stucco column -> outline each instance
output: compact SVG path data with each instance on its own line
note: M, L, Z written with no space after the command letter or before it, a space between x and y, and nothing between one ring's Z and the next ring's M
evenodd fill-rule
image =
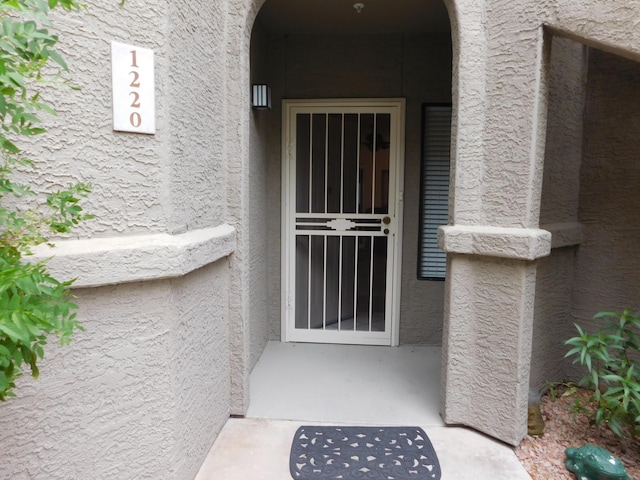
M451 226L440 229L440 245L448 254L448 275L446 287L441 412L446 423L467 425L512 444L517 444L526 433L526 423L536 271L536 259L550 254L551 234L538 228L546 107L546 47L541 19L526 2L460 0L449 6L456 19L452 22L454 41L454 94L455 116L451 208Z
M467 425L512 444L517 444L526 433L526 423L536 272L535 258L546 255L550 252L551 234L547 231L535 229L451 226L441 228L441 246L450 253L446 295L443 354L442 414L446 423Z
M268 330L266 296L266 265L259 259L266 228L265 216L260 208L256 208L256 203L263 204L259 192L264 192L265 181L251 146L252 122L250 103L250 53L251 31L255 17L264 0L234 0L228 3L227 74L226 90L228 127L226 131L225 144L228 159L227 170L227 195L229 220L238 230L237 248L231 260L231 276L229 324L230 361L231 375L231 415L245 415L250 402L249 379L251 371L267 341L266 334Z
M249 245L247 237L249 213L247 192L248 188L249 135L248 128L249 123L246 94L249 90L248 71L249 34L246 25L246 13L249 9L244 0L230 3L228 16L229 36L227 40L227 68L228 76L226 88L227 100L227 118L234 127L227 130L226 146L228 158L227 173L228 213L238 231L238 245L231 262L231 280L229 322L230 363L231 375L231 415L245 415L249 404L249 384L250 364L249 357L250 333L248 313L248 255Z

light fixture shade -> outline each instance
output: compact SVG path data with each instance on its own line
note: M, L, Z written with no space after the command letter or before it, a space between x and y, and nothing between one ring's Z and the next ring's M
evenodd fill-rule
M256 84L252 86L252 108L257 109L271 109L271 88L264 84Z

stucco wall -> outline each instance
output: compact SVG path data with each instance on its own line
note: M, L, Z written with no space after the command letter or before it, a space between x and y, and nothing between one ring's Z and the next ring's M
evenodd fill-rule
M535 390L544 387L544 381L578 380L585 372L562 358L567 349L563 341L576 334L573 321L593 331L603 324L591 320L597 311L639 307L637 293L640 287L636 274L640 261L640 244L637 240L640 220L637 214L640 203L635 187L640 179L638 164L640 118L637 111L640 64L593 48L583 57L583 46L575 42L554 38L554 48L560 44L569 55L562 63L560 71L552 69L547 146L542 202L541 223L579 222L582 232L580 245L555 250L550 258L539 261L532 359L531 385ZM578 108L586 103L581 115Z
M113 477L132 478L146 475L145 470L158 474L171 468L168 456L173 442L171 376L166 374L171 347L167 299L171 296L168 282L153 282L77 292L81 308L79 318L87 331L77 335L71 347L60 348L53 341L41 368L41 378L35 382L26 377L21 380L17 393L20 397L3 405L0 423L5 434L0 441L3 463L2 478L29 479L105 478ZM138 311L141 304L145 306L144 311Z
M449 34L410 35L370 35L364 36L342 35L291 35L286 38L271 36L271 79L274 107L270 115L269 215L272 223L269 236L270 264L270 313L272 336L280 338L280 254L281 114L281 98L376 98L405 97L407 101L404 206L403 268L400 328L400 342L440 345L442 334L443 297L444 282L417 281L417 253L419 201L421 106L424 102L446 102L451 100L451 44Z
M73 80L82 90L50 93L61 115L47 122L52 132L29 149L35 158L43 160L39 181L43 186L62 185L75 180L91 181L94 190L85 207L98 218L78 228L83 247L74 251L73 239L59 248L74 257L65 263L63 255L50 265L63 280L78 275L78 285L100 285L137 280L123 285L77 289L80 321L86 328L69 347L58 348L53 339L37 383L23 377L15 400L2 405L0 448L3 460L0 477L26 479L145 478L192 479L230 411L229 303L232 268L225 256L236 247L233 233L220 244L215 239L216 226L230 234L228 210L228 148L227 127L227 2L209 2L204 5L135 0L127 1L123 10L114 2L89 1L87 11L54 15ZM157 132L154 136L112 132L110 42L114 40L155 50ZM227 242L233 242L215 254L216 246ZM106 257L116 261L105 265Z
M249 375L268 339L269 330L266 315L268 308L265 296L267 291L266 280L267 261L264 256L267 223L269 219L264 215L266 194L263 121L250 108L251 81L250 76L251 64L250 55L251 33L255 17L262 1L239 0L227 2L226 75L224 90L226 105L225 123L226 127L224 144L227 164L226 179L228 214L229 222L238 229L238 244L231 261L232 268L230 309L229 314L232 392L231 403L231 413L240 415L245 414L249 404Z
M166 38L167 60L166 69L160 72L167 83L160 96L166 99L168 125L162 136L167 139L168 156L165 173L171 188L171 220L169 228L172 233L215 225L228 221L227 208L227 163L236 160L227 156L228 150L226 132L230 127L226 118L227 106L227 96L224 87L229 80L226 66L227 52L225 42L227 38L228 2L191 2L181 3L162 0L162 19L168 34ZM126 9L137 10L137 5L127 3Z
M560 230L580 227L578 223L578 209L583 136L586 76L587 72L586 49L582 44L560 37L549 37L551 45L548 112L540 218L541 228L550 228L556 238L560 235ZM536 392L544 391L549 381L561 381L565 379L565 348L564 341L572 335L572 292L575 258L579 245L559 244L553 250L551 256L537 261L537 274L531 361L530 388Z
M406 142L404 219L400 325L400 342L438 345L442 344L442 334L444 299L444 281L417 280L420 200L421 129L422 104L426 102L451 102L452 78L451 39L449 33L439 35L407 35L404 40L403 77L403 94L407 99L406 124Z
M72 180L93 181L95 191L87 206L98 218L78 231L87 238L181 232L231 222L238 230L238 254L177 280L161 280L78 291L81 319L87 328L68 349L51 348L38 383L24 378L19 399L3 405L1 449L8 478L190 478L228 412L243 413L248 401L248 374L262 342L251 339L263 327L250 324L264 294L259 291L252 305L252 272L263 275L259 262L252 271L251 256L265 251L249 225L265 192L260 177L268 174L269 286L277 285L279 241L275 239L280 176L279 133L272 137L267 165L252 164L251 121L248 107L250 19L262 1L214 1L195 4L132 0L121 11L114 2L89 2L89 11L65 15L60 21L73 75L84 90L54 94L61 116L51 122L53 132L34 154L44 159L42 181L60 185ZM515 444L524 436L536 278L532 260L544 254L546 237L538 231L546 103L545 23L555 32L636 59L640 57L640 29L627 19L640 16L639 4L622 0L558 0L546 3L505 0L447 0L453 27L455 150L452 232L470 241L450 244L443 356L443 413L447 422L467 424ZM595 52L592 58L579 219L587 229L579 255L573 305L576 318L588 317L606 301L622 305L633 300L636 291L637 228L638 195L620 195L637 186L638 116L632 107L637 99L637 64ZM350 49L334 38L304 38L285 53L283 41L273 40L274 102L284 96L413 96L396 56L404 40L405 60L410 58L406 37L350 38ZM158 134L152 137L111 132L109 43L111 39L155 49ZM538 248L507 260L490 258L520 250L522 239L534 239ZM341 69L355 60L370 64L355 66L372 74L358 77ZM444 80L436 98L417 98L414 102L445 100ZM330 71L338 81L328 82L312 70ZM269 315L279 315L271 289ZM404 275L415 275L415 262L410 259ZM306 71L290 63L292 54L304 64ZM413 298L431 295L408 287ZM290 71L304 84L289 84ZM271 114L279 124L279 106ZM272 316L272 332L280 330ZM423 60L428 49L414 55ZM248 192L260 186L255 198Z
M171 437L174 441L169 457L172 478L160 473L156 478L193 479L219 432L230 415L230 381L228 316L229 280L229 263L225 258L213 264L202 268L186 276L171 281L172 295L168 300L171 340L171 357L167 358L169 365L156 372L161 375L168 370L171 375L171 393L175 397L172 415L173 429Z
M126 9L119 9L117 1L87 2L88 9L70 13L56 13L53 17L60 32L60 45L69 64L71 77L80 90L57 89L49 96L59 112L59 116L46 119L50 132L37 140L37 145L32 148L34 158L42 160L41 169L48 185L63 185L79 180L92 183L94 193L86 202L87 210L96 215L96 219L81 226L78 231L83 236L108 236L166 231L173 209L170 183L168 174L169 128L168 112L170 100L166 95L156 95L157 135L115 134L112 129L110 42L114 40L153 49L155 53L157 91L164 92L169 89L169 52L166 36L168 28L163 18L156 13L164 6L163 0L155 0L148 2L132 1Z
M482 2L445 0L452 18L454 55L454 119L456 125L452 224L457 228L442 231L443 244L449 248L449 280L446 291L443 361L443 415L446 422L468 424L511 443L518 443L526 431L526 412L536 289L536 275L531 273L531 264L516 262L500 265L501 277L495 275L499 268L487 265L485 270L471 270L468 265L474 261L459 253L483 254L502 256L512 251L520 240L517 230L534 234L539 224L546 125L547 89L549 79L548 42L550 32L632 58L638 58L640 35L632 22L624 20L639 16L640 4L614 0L610 2L557 0L546 4L497 0ZM513 338L502 342L517 342L518 348L508 354L514 375L503 377L499 368L502 353L513 346L497 342L482 372L475 371L477 366L471 359L484 355L483 332L470 329L468 324L482 324L490 313L484 309L485 295L492 297L496 311L510 312L519 318L518 328L510 327ZM474 407L459 400L466 386L475 382L475 375L484 377L484 388L496 388L495 396L483 399L485 411L496 412L480 419ZM499 227L514 227L489 247L486 234ZM506 281L520 293L520 304L515 306L501 285ZM555 229L573 241L579 243L579 228ZM467 237L470 242L461 249L449 236ZM611 242L608 247L629 252L634 249ZM586 208L581 197L579 220L584 223ZM542 248L533 258L540 258L550 252ZM502 398L515 399L506 408ZM581 195L587 185L582 173ZM584 276L576 270L576 278L596 278ZM624 238L622 245L634 242ZM592 134L585 129L585 138Z
M580 195L579 218L584 227L584 240L580 247L577 259L573 303L573 319L582 324L591 325L590 319L597 311L626 308L640 309L640 275L640 194L637 189L640 182L640 112L637 107L640 101L640 64L596 49L590 49L589 53L586 115L584 129L584 150L580 181Z
M35 381L23 376L17 391L19 397L3 404L0 425L4 434L0 442L2 453L1 477L14 479L157 478L192 479L228 414L229 394L227 328L224 316L226 305L226 265L220 262L177 281L156 281L75 291L80 305L79 319L87 331L78 334L70 347L59 347L53 341L41 366L41 378Z
M250 181L249 192L249 208L248 231L250 247L249 254L249 287L251 294L249 298L250 304L249 312L250 330L250 370L255 365L267 341L271 338L268 295L270 281L267 270L269 254L269 237L267 233L272 220L269 215L268 204L268 176L269 120L270 112L265 110L253 110L250 118L250 156L248 177ZM251 53L251 84L267 84L269 77L269 59L268 36L258 23L252 30Z
M516 445L526 433L526 423L536 278L535 259L549 254L551 235L538 230L546 119L546 52L542 24L547 11L539 3L498 1L447 1L452 18L454 63L454 163L450 221L454 228L441 230L441 242L448 254L448 277L445 288L445 316L443 342L441 412L446 423L463 423Z
M441 403L446 405L446 422L450 418L465 418L464 423L499 438L505 438L504 427L521 429L525 427L513 413L521 408L520 401L528 396L529 357L523 359L518 353L530 349L531 325L520 321L519 311L523 303L532 308L534 299L532 294L527 295L527 284L535 282L536 272L534 264L530 262L476 255L457 255L454 260L459 264L447 281L458 308L468 312L468 320L459 322L453 330L449 324L445 324L446 331L445 358L452 352L451 364L442 367L450 370L464 365L468 374L463 381L452 375L447 378L447 390L441 392ZM522 267L523 278L515 282L510 273L515 263ZM509 391L507 386L516 382L519 390ZM471 278L482 278L484 282L469 283ZM487 369L491 374L491 383L487 382ZM473 342L474 348L467 347L470 338Z

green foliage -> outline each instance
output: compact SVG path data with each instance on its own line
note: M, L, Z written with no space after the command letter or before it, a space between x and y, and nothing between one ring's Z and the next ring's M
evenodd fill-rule
M13 180L19 173L21 178L33 177L36 173L34 162L24 157L18 145L18 139L41 134L46 131L41 122L40 114L55 114L54 109L43 101L38 90L46 83L65 82L61 75L68 69L66 63L55 49L58 39L48 31L50 10L59 7L65 10L78 9L81 5L75 0L0 0L0 401L14 396L15 381L27 364L34 378L39 374L37 362L44 357L44 349L49 334L56 334L63 344L69 343L74 329L81 329L74 312L77 307L73 302L69 288L73 281L60 282L47 273L46 262L27 262L32 247L46 241L50 235L69 233L79 222L93 217L84 213L79 201L89 193L89 185L80 183L39 197L26 182Z
M578 386L572 382L547 382L548 390L551 400L555 402L558 398L558 391L559 387L564 387L564 390L560 397L565 397L573 395L578 390Z
M640 312L633 313L629 308L621 312L601 312L595 315L594 319L605 320L607 324L593 335L588 334L579 325L575 325L579 335L569 339L565 343L572 347L565 356L574 358L574 362L587 367L588 373L580 383L594 390L590 401L597 405L596 411L589 411L585 405L576 405L576 409L588 411L594 424L605 422L617 435L622 435L624 426L629 425L635 434L640 433L640 340L638 335L640 331Z

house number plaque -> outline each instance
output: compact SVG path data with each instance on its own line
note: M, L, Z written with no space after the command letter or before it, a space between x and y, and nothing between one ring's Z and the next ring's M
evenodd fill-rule
M112 70L113 120L113 129L119 131L151 134L155 134L155 90L154 67L154 52L149 49L128 45L116 42L111 42Z

